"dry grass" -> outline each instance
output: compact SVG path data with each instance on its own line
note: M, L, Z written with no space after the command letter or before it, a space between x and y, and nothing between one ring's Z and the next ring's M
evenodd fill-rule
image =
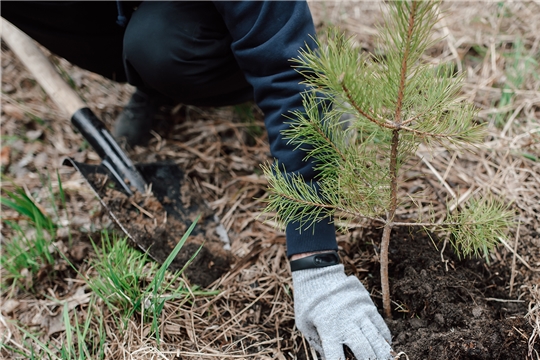
M528 317L532 327L534 328L529 339L529 354L528 354L531 359L540 359L540 354L534 348L534 344L537 342L540 335L540 289L538 285L531 287L530 289L533 300L529 306L529 311L526 316Z
M179 300L168 302L162 316L162 338L160 344L147 337L149 325L133 319L124 334L117 333L113 317L99 303L94 307L103 313L107 342L104 349L107 359L269 359L312 358L311 351L295 328L291 298L291 281L285 256L284 235L259 219L266 182L259 174L258 165L270 158L265 136L252 138L232 108L206 109L183 108L168 140L157 135L148 148L137 148L131 153L134 158L147 159L152 152L171 157L195 179L200 190L220 217L234 240L232 251L236 260L232 270L211 287L221 291L218 296L198 298L192 303ZM539 61L540 6L539 2L513 2L509 3L448 1L442 5L448 11L437 29L437 35L446 36L445 41L425 56L433 64L459 60L463 62L462 71L466 71L464 95L480 108L479 119L490 123L489 138L476 152L453 155L438 149L428 158L431 168L419 160L411 169L425 173L430 186L426 193L438 203L434 211L443 209L445 200L452 197L449 187L458 199L490 191L500 196L514 208L520 220L519 234L512 233L492 255L495 260L507 262L509 267L518 254L512 271L520 275L514 286L515 295L530 302L529 318L534 330L530 337L531 350L540 333L538 284L540 280L540 90L539 66L535 65L517 88L508 87L516 41L521 40L525 49L520 59L529 57ZM77 172L59 165L63 156L74 156L78 161L97 162L96 156L88 150L78 151L82 141L8 50L2 49L2 165L9 165L9 175L34 193L37 201L47 197L47 189L42 189L39 174L59 172L68 198L68 208L63 220L71 222L74 236L110 225L110 219L100 214L100 206ZM59 344L66 340L65 332L48 333L59 312L59 306L47 302L45 295L65 303L83 284L80 278L65 279L68 291L62 292L53 287L44 294L22 293L8 301L10 294L2 294L0 326L4 343L27 352L23 344L24 334L12 323L15 319L32 331L41 334L40 339ZM314 1L310 3L317 26L338 25L357 35L359 46L369 51L376 50L373 26L381 19L379 2L353 1L332 2ZM61 59L59 64L70 73L81 94L102 119L110 125L133 90L130 86L115 84L76 68ZM85 301L70 309L70 317L84 318L89 309ZM374 260L360 256L349 262L357 269ZM345 243L363 231L360 226L350 234L339 236ZM513 92L509 102L501 108L500 101L505 93ZM526 73L525 65L517 63L518 72ZM258 115L254 125L263 127L262 119ZM43 123L33 121L32 116L44 119ZM2 235L9 234L3 223ZM93 320L92 327L98 329L98 323Z

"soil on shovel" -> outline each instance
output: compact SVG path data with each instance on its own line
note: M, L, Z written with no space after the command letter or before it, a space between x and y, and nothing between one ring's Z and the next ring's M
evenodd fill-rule
M96 173L86 179L97 193L102 203L116 222L129 236L135 245L148 252L149 256L158 262L163 263L184 235L193 221L200 215L200 219L195 228L178 254L169 267L170 270L181 270L192 257L192 262L185 268L184 273L192 284L207 287L230 269L231 256L224 246L226 245L220 238L216 228L219 223L215 222L209 209L204 207L196 207L200 210L205 210L205 213L172 214L166 207L174 201L165 196L161 201L152 193L142 194L136 191L132 197L117 189L112 181L105 175ZM183 209L189 208L195 191L188 181L183 181L180 186L179 197ZM168 184L155 184L161 186Z
M497 263L487 264L484 259L460 260L447 246L442 258L440 251L442 244L437 244L438 251L435 247L434 242L424 231L408 228L396 228L394 232L390 252L390 282L393 308L400 307L393 315L394 320L388 321L393 337L393 346L396 351L405 353L409 359L456 359L523 360L528 356L528 337L533 330L523 315L527 313L527 303L510 297L508 287L511 271L505 264ZM348 253L371 251L365 244L378 243L382 232L375 230L365 237L366 241L353 247ZM369 288L380 289L380 278L376 276L367 280ZM378 307L382 308L381 298L373 297ZM369 273L378 274L379 269L374 267Z

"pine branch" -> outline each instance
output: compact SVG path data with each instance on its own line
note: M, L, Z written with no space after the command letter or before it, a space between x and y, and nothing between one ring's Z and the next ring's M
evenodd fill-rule
M379 218L365 214L360 213L355 206L344 206L340 205L342 198L334 193L336 201L333 201L332 196L322 185L318 191L311 185L306 183L300 175L285 174L279 169L279 165L276 163L273 165L261 165L263 171L268 180L269 184L268 190L270 194L265 212L271 212L276 211L278 216L277 220L281 219L284 222L308 222L306 218L313 219L312 223L318 219L325 218L337 212L355 217L363 218L379 222L385 221Z
M336 145L324 132L318 124L314 122L313 125L318 134L325 140L340 157L343 162L347 162L347 158L340 150Z
M389 129L395 129L396 127L393 123L386 120L382 122L374 118L374 116L373 116L362 109L360 107L354 99L351 94L351 93L345 84L342 81L342 88L349 102L354 108L357 112L373 123L381 127Z

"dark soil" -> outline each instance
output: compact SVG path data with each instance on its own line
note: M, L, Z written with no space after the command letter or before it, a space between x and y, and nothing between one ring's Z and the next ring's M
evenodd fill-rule
M510 267L500 262L487 263L484 259L461 260L447 247L443 253L446 264L442 261L440 251L442 244L433 241L425 232L415 229L400 228L394 230L390 253L390 267L391 295L394 311L394 320L388 321L393 337L393 347L398 352L403 352L411 359L486 359L522 360L527 357L528 349L527 341L532 329L523 316L527 311L527 304L510 297L508 287L510 276ZM375 230L362 239L366 241L353 247L349 252L351 256L356 251L373 251L373 244L378 244L381 231ZM369 288L380 289L378 268L374 268L369 270L373 277L366 279ZM378 308L382 308L382 301L374 295Z
M98 173L87 174L86 179L96 192L104 206L120 228L128 235L135 245L148 252L153 259L160 263L164 262L187 231L192 222L200 215L197 225L170 266L169 270L180 270L198 252L192 263L183 271L192 284L207 287L226 272L230 270L230 255L216 230L219 225L210 210L192 187L191 183L181 174L170 174L171 165L143 167L145 180L152 185L152 191L147 194L135 193L131 197L119 190L109 176Z

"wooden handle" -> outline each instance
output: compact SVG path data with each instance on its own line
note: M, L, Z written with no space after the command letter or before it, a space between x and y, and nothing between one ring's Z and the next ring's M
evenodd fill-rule
M26 67L49 96L70 118L78 110L87 106L76 93L60 76L47 58L30 37L3 18L1 18L2 25L1 30L1 36L11 49Z

